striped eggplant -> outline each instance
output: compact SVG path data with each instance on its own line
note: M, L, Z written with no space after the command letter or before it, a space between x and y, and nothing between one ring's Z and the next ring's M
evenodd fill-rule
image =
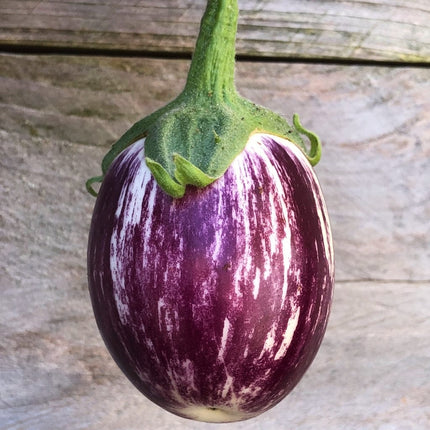
M227 422L247 419L266 411L285 397L299 381L317 353L326 328L332 296L334 265L330 226L322 193L312 166L318 162L322 147L317 136L303 127L294 115L292 128L278 115L238 96L234 86L234 46L238 12L236 0L209 0L184 91L172 102L137 123L115 143L102 162L102 175L86 181L88 190L95 195L92 184L101 182L91 225L88 248L88 270L89 288L96 321L108 349L116 362L133 384L154 403L179 416L209 422ZM300 135L309 137L311 146L308 152Z
M254 134L242 154L235 159L223 177L208 187L190 189L182 199L174 199L161 190L146 165L143 155L144 138L128 148L113 162L101 186L92 222L88 256L90 291L97 322L107 346L119 366L140 391L157 404L178 415L199 420L215 422L242 420L257 415L278 403L298 382L316 354L325 330L332 296L333 256L328 218L321 191L312 168L299 148L285 139L263 134Z

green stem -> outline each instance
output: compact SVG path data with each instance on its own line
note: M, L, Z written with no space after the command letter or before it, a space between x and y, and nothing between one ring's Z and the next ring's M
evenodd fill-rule
M184 91L188 95L197 95L206 94L216 99L236 94L234 83L235 61L235 42L237 29L238 11L237 0L209 0L206 10L201 22L200 31Z

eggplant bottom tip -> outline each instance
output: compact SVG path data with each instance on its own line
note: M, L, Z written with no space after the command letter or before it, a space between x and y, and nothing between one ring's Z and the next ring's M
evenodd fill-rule
M173 413L192 420L210 423L226 423L246 420L256 415L256 414L249 413L232 408L200 405L189 405L180 410L172 411Z

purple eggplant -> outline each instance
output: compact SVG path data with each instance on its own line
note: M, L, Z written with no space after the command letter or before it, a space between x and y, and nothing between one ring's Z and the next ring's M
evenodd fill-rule
M152 401L175 414L192 419L214 422L243 420L259 414L275 405L292 390L313 360L323 337L331 303L333 279L333 254L329 222L321 191L312 168L299 148L287 140L264 134L255 134L250 139L241 155L236 158L221 179L204 188L190 188L182 199L173 199L158 186L143 158L144 138L128 148L111 164L99 192L91 228L88 257L90 291L96 319L106 345L119 366L138 389Z

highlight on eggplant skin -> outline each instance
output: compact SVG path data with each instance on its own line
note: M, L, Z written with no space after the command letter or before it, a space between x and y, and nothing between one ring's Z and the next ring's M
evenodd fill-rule
M109 351L127 377L148 398L165 409L182 417L209 422L239 421L256 416L276 405L295 387L315 357L325 332L332 297L334 262L330 225L322 193L313 169L300 149L285 139L265 134L253 134L244 149L220 179L203 189L190 188L182 199L173 199L161 190L146 167L143 153L144 139L139 140L119 155L106 174L97 199L90 231L88 254L88 272L90 293L97 324Z

